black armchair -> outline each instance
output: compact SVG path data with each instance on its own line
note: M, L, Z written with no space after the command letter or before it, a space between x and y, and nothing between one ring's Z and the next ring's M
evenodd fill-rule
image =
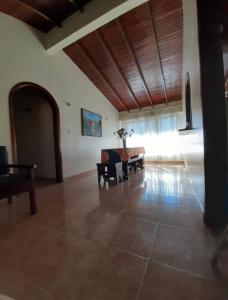
M36 166L34 165L31 166L23 165L8 164L8 157L6 147L0 145L0 199L8 198L8 204L12 204L12 196L15 195L26 192L29 192L30 200L30 206L31 214L36 214L37 210L36 205L35 184L35 180L34 171Z

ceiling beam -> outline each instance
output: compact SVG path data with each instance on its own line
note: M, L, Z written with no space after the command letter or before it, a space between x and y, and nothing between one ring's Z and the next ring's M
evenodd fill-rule
M154 106L148 87L146 83L145 78L143 74L140 66L138 62L134 52L126 36L126 34L120 21L118 17L116 20L116 21L122 36L127 47L129 53L137 68L142 80L147 96L151 105Z
M79 1L81 0L68 0L75 5L83 14L84 12L84 5Z
M82 14L82 13L78 11L73 14L63 21L63 28L59 28L55 27L46 34L43 43L49 54L53 54L61 50L97 29L115 19L121 15L138 6L148 1L149 0L98 0L89 2L86 6L86 13Z
M165 100L167 105L169 104L168 100L167 91L165 80L164 72L162 62L161 55L158 42L157 34L156 30L153 16L152 11L151 5L149 1L148 4L148 8L150 20L154 38L155 42L156 50L160 67L161 72L162 76L163 90L164 88Z
M129 90L132 96L137 107L137 108L141 109L141 107L137 100L137 99L128 81L125 77L117 62L115 58L111 52L106 42L101 35L97 29L95 32L97 37L99 41L103 47L106 53L113 65L119 75L121 79L127 87Z
M80 44L78 41L77 45L81 53L93 69L97 75L105 84L114 96L118 101L121 106L127 111L129 111L129 110L122 99L119 96L107 79L105 77L98 68L93 61L93 60L86 52Z
M51 22L59 27L62 27L62 25L61 21L57 20L56 18L52 17L47 14L43 12L42 12L36 8L32 5L31 1L27 0L15 0L19 3L34 13L38 15L44 19L48 21L52 21Z

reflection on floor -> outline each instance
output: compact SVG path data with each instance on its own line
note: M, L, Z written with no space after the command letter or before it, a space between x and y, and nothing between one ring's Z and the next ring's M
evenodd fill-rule
M210 259L215 247L215 241L202 223L202 211L192 189L186 169L180 166L151 165L131 176L129 180L117 186L98 186L95 173L76 180L70 180L63 184L47 186L37 190L38 204L38 215L28 216L29 209L26 196L19 197L10 208L2 200L0 209L0 293L18 300L68 299L73 300L164 300L168 299L201 300L226 300L221 283L215 280L210 265Z
M48 186L56 183L56 179L54 178L42 178L38 177L40 178L35 178L36 188L38 188Z

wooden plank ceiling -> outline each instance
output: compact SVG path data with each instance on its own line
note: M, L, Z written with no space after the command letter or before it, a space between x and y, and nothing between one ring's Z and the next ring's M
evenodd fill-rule
M181 100L182 80L183 50L183 13L181 0L151 0L146 3L132 10L79 40L64 49L66 53L109 100L118 111L123 111L166 103Z
M183 36L183 13L181 0L151 0L146 3L127 13L119 18L64 49L69 56L119 111L127 110L176 101L181 99ZM56 26L60 26L66 18L78 10L83 11L87 4L93 0L0 0L0 11L19 19L41 31L47 32ZM228 90L228 8L227 0L223 0L223 7L218 19L224 19L224 36L223 47L226 90Z
M93 0L0 0L0 11L7 14L19 19L41 31L47 32L56 26L61 26L61 23L69 16L78 10L83 11L86 4Z
M66 53L119 111L123 111L177 101L181 99L182 82L183 48L183 21L182 0L152 0L132 10L64 49ZM86 9L86 4L93 0L0 0L0 11L15 17L44 32L48 32L55 26L60 26L64 19L76 11Z

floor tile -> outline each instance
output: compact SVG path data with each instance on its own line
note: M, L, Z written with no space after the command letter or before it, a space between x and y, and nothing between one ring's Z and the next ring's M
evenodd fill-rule
M160 300L177 300L181 299L188 300L226 300L223 289L221 287L216 281L208 280L193 276L189 274L164 266L151 262L150 262L148 266L144 281L140 295L138 300L149 300L153 299Z
M37 196L38 214L34 216L29 215L28 195L24 194L14 198L13 205L8 206L5 200L0 202L0 293L11 296L17 300L51 300L98 300L117 299L138 300L139 287L142 287L140 299L163 299L224 300L210 270L210 259L214 249L214 241L203 223L202 210L194 194L186 169L182 166L156 164L148 166L142 171L130 175L129 180L117 185L106 183L98 185L96 173L68 180L64 183L47 186L40 186L36 191ZM226 272L227 259L224 255L221 259L222 271ZM148 261L149 262L144 283L142 281ZM225 287L227 282L215 274ZM147 259L151 253L151 260Z
M169 206L165 207L160 207L158 223L166 224L174 226L183 227L187 229L195 230L195 232L200 232L204 231L205 227L203 223L203 214L201 210L200 209L192 208Z
M133 253L144 257L148 257L151 245L153 240L156 227L155 223L142 220L132 217L125 216L122 220L111 241L111 245L115 246L119 248Z
M54 296L54 299L78 299L83 300L94 299L134 299L145 267L146 260L116 250L112 248L104 246L94 241L82 238L75 235L63 234L61 238L58 238L38 251L34 251L29 257L21 260L15 265L15 269L22 274L29 277L33 282L42 287Z
M5 269L4 271L1 267L0 276L0 299L2 300L12 300L26 300L53 300L53 296L52 296L46 291L40 287L34 284L28 277L18 273ZM4 297L10 297L10 299L6 298Z
M154 198L155 197L152 197L148 200L143 197L139 195L135 195L137 196L132 197L128 204L127 208L127 212L128 214L136 217L154 222L156 222L160 219L159 218L160 207L155 203Z
M37 216L29 217L22 222L13 225L7 229L0 236L0 266L10 266L15 264L19 260L24 257L28 256L32 251L37 246L42 248L45 244L53 239L60 234L57 230L56 232L53 227L49 226L45 223L40 222L40 218Z
M152 260L178 268L193 273L207 277L213 277L212 269L210 262L215 249L215 246L212 237L208 234L203 235L199 233L198 235L191 231L181 228L177 228L172 226L162 225L160 224L157 230L153 246L150 256Z

